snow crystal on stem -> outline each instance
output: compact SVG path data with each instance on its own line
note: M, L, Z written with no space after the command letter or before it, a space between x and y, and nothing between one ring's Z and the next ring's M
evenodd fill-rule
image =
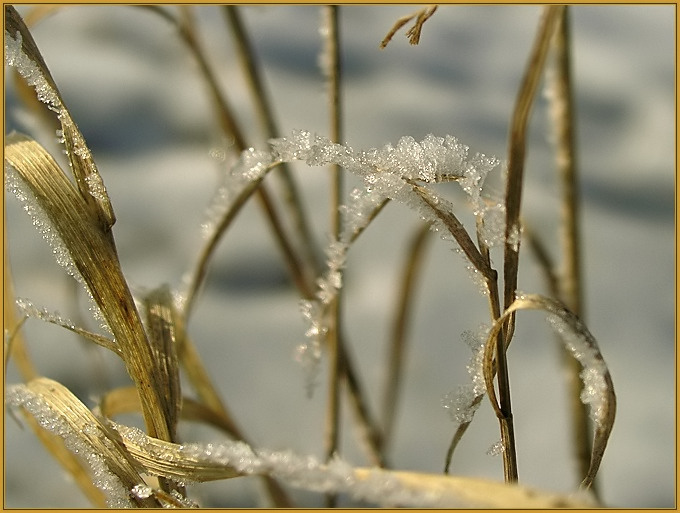
M92 173L85 178L88 188L90 195L97 199L101 201L108 201L108 195L102 179L99 173Z
M365 500L383 506L437 507L442 497L441 492L436 490L418 489L401 482L400 479L381 469L375 469L361 474L348 463L336 456L325 464L311 456L300 456L291 451L271 451L264 449L254 449L244 442L227 440L217 443L190 443L178 447L179 457L188 459L195 462L230 467L243 475L269 475L280 480L293 487L321 493L346 493L358 500ZM132 440L156 457L158 448L139 440L147 437L138 429L112 423L114 429L118 430L124 438Z
M605 413L605 405L607 401L608 386L605 377L607 372L607 368L598 350L595 340L588 336L586 330L577 319L575 328L570 326L558 315L550 314L546 319L556 333L560 336L566 347L579 362L583 368L580 374L583 384L583 389L580 397L582 402L590 406L590 415L597 426L602 425Z
M38 309L30 300L22 298L17 298L15 302L22 315L36 318L71 329L75 329L75 324L70 320L62 317L56 312L50 312L45 308Z

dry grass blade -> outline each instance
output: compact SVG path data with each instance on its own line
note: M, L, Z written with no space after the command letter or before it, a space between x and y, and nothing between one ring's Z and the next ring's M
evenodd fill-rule
M71 451L81 454L86 460L92 471L91 479L100 488L106 492L111 506L129 505L129 491L134 487L144 482L128 452L115 432L100 422L85 405L76 398L67 388L55 381L45 378L37 378L24 385L14 385L7 391L9 405L25 408L36 419L41 426L62 437ZM132 496L132 502L141 507L158 507L156 500L151 497L144 498Z
M187 453L184 446L147 436L138 429L116 424L115 427L130 454L134 457L137 465L146 473L184 482L203 482L227 479L241 476L242 474L230 466L221 463L195 457Z
M46 309L39 309L26 299L17 299L15 302L26 318L32 317L64 328L82 337L87 340L107 349L122 357L122 353L115 341L103 335L91 332L76 325L71 321L63 318L56 314L49 313Z
M164 391L159 385L162 381L133 299L121 270L111 233L102 227L97 217L54 160L37 141L18 134L12 134L6 138L5 161L14 171L16 178L33 197L35 204L49 221L50 227L70 259L74 274L79 275L105 319L119 346L128 371L139 391L142 400L145 421L151 434L168 439L170 431L162 409Z
M158 386L166 392L162 397L162 406L170 431L170 436L167 441L176 441L176 428L182 408L182 398L177 351L177 343L176 323L177 313L174 306L174 300L168 286L163 286L152 291L143 298L143 306L146 316L147 333L158 370Z
M417 185L413 185L413 189L417 192L424 204L432 210L437 218L441 220L459 245L462 250L477 271L481 273L487 281L495 281L497 274L495 270L490 267L486 259L484 259L479 250L475 245L470 236L462 224L452 212L446 211L440 208L436 201L431 197L427 189Z
M584 393L581 400L590 404L592 417L595 423L595 430L589 468L580 486L587 489L591 486L599 468L615 420L616 408L616 397L611 376L593 336L579 318L558 301L541 295L528 294L519 296L493 325L486 343L484 357L484 377L487 389L487 393L496 412L501 411L493 382L494 374L493 355L495 346L491 342L501 330L507 319L517 311L526 309L535 310L544 310L554 317L549 317L549 321L558 332L565 346L582 367L581 377L584 385Z
M10 6L5 6L5 34L14 42L8 62L14 65L27 82L35 87L39 99L56 112L61 125L61 133L71 168L79 191L83 199L96 214L104 230L108 231L115 222L115 216L107 194L100 176L85 140L64 104L58 89L28 29L15 9Z
M327 461L331 459L339 451L340 423L340 394L342 358L344 350L340 347L343 342L342 334L342 294L340 289L328 308L330 319L330 328L326 337L329 371L328 395L324 447ZM324 47L322 60L328 88L328 99L330 123L330 140L335 143L341 143L343 130L341 85L342 81L342 71L340 55L339 5L327 5L322 8L323 20L321 29L324 36ZM339 240L342 229L342 218L340 210L343 200L344 172L337 163L330 167L331 174L330 217L330 230L336 240ZM326 495L326 507L335 507L336 495Z
M520 485L503 483L484 479L454 476L445 476L437 474L425 474L401 471L393 471L388 474L402 486L408 487L416 493L425 493L431 496L438 496L439 507L467 508L522 509L590 508L594 506L587 499L537 491ZM356 468L355 473L358 479L367 479L377 471L370 469Z

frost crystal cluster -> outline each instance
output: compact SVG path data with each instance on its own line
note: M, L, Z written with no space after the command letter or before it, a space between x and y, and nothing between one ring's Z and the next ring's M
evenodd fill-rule
M455 393L451 392L445 395L442 401L443 407L448 410L452 420L459 424L470 423L481 403L479 398L486 393L486 386L483 373L484 344L489 332L488 326L482 324L476 333L467 330L460 336L473 352L466 369L471 379L471 383L459 386Z
M448 241L455 242L437 211L453 212L453 205L433 189L430 184L456 181L468 195L476 216L480 216L486 233L487 245L492 246L502 240L505 228L503 222L504 206L501 199L483 198L482 189L487 174L501 164L498 159L480 154L469 156L469 148L452 136L440 137L429 135L419 142L409 136L402 137L395 146L388 144L381 148L357 150L304 130L294 130L289 137L269 140L270 152L251 149L243 152L236 165L229 170L213 201L204 224L204 233L210 237L233 207L236 198L240 198L278 164L301 161L310 166L338 165L363 180L363 187L352 191L347 203L341 207L343 231L337 240L332 240L326 250L327 270L317 282L317 292L315 298L301 302L301 311L308 324L307 335L308 341L297 347L297 358L306 370L308 376L307 383L311 390L317 370L324 338L328 331L325 318L326 307L331 304L342 284L342 275L347 253L354 239L370 222L374 213L388 200L399 202L414 210ZM473 277L484 291L483 280L473 265L469 264Z
M559 315L549 314L546 320L553 329L562 339L566 347L582 366L582 370L580 374L583 384L583 388L580 398L583 403L590 406L590 415L593 421L599 426L603 424L605 412L605 406L607 399L608 388L605 377L608 369L598 350L594 340L587 337L585 328L579 329L571 328ZM582 326L579 320L577 326Z

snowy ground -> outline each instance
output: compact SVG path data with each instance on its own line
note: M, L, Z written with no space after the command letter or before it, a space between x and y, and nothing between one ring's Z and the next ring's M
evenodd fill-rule
M606 504L621 507L673 507L675 499L674 260L674 6L579 6L572 9L579 159L582 178L586 319L610 367L618 397L617 420L601 470L601 487ZM123 268L137 291L167 282L175 287L194 260L200 241L200 226L216 180L218 163L210 153L221 146L202 84L191 61L166 23L146 12L119 6L80 6L58 12L37 26L34 36L99 165L118 218L114 229ZM409 47L402 33L382 52L377 45L396 19L413 11L410 6L354 6L343 8L345 139L354 148L379 147L404 135L453 134L474 150L505 158L508 122L541 8L536 6L442 6L425 25L420 46ZM218 253L208 282L189 329L231 408L256 444L274 450L291 449L302 454L322 455L324 392L306 400L303 373L292 356L305 331L296 300L260 213L252 205L244 210ZM469 351L458 335L486 320L486 305L455 254L441 241L433 241L418 298L402 398L390 459L394 468L440 472L454 426L440 399L465 381ZM567 442L567 420L556 346L538 314L520 314L510 359L520 481L555 491L572 491L576 482ZM297 128L328 134L324 90L317 66L319 7L252 6L242 10L262 63L283 136ZM396 278L416 215L395 204L378 219L350 254L346 306L349 341L375 410L382 392L383 360ZM80 507L88 504L44 453L34 436L5 416L5 507ZM127 383L119 364L107 355L94 355L61 329L30 320L25 331L40 370L88 400L103 387ZM69 280L52 261L49 249L11 198L7 203L8 238L17 294L74 317ZM545 102L542 98L534 108L523 210L525 218L553 247L559 218ZM253 123L230 40L217 6L197 10L204 37L232 105L249 128ZM485 452L499 437L491 409L485 403L454 460L454 472L502 479L502 461ZM297 169L320 241L325 241L327 184L321 169ZM258 506L242 482L207 485L198 499L206 506ZM543 284L531 258L523 259L520 274L520 289L541 292ZM30 130L7 83L7 127ZM354 464L366 464L352 429L344 429L343 455ZM299 494L303 506L321 505L312 495ZM10 362L7 383L19 379Z

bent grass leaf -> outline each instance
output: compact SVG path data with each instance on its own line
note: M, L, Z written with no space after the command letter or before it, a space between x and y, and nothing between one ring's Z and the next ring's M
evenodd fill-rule
M18 13L12 6L5 6L5 50L7 63L15 68L28 83L35 87L38 98L56 113L61 126L61 136L78 189L83 199L96 214L104 230L108 232L115 221L115 216L103 183L85 140L65 105L55 82L31 34Z
M127 507L131 505L128 491L144 482L128 452L115 432L100 422L98 418L64 386L57 382L46 378L37 378L24 385L12 385L6 389L6 400L8 405L22 408L33 416L40 426L63 439L69 450L81 456L90 468L92 482L105 493L109 507ZM159 507L158 503L152 498L133 497L132 500L140 507Z
M480 479L358 467L354 467L337 458L324 464L311 457L300 456L288 451L280 452L257 450L242 442L225 441L220 443L179 445L150 438L136 428L114 424L126 447L146 473L182 480L203 482L249 475L267 475L278 478L294 487L311 491L331 493L346 493L357 499L385 506L426 507L476 507L551 508L562 507L581 508L594 506L587 499L540 492L529 488Z
M581 365L583 369L580 375L584 385L584 392L581 397L582 401L589 404L591 408L591 416L595 426L589 469L581 484L581 488L586 489L590 488L599 468L614 423L616 411L616 397L611 377L595 339L579 318L558 301L547 297L535 294L522 294L514 301L493 324L485 346L484 361L484 377L489 398L495 411L499 413L500 409L493 382L495 373L493 356L495 345L491 343L502 329L504 322L519 310L543 310L550 314L548 321L558 332L567 349Z
M38 308L33 303L26 299L22 298L17 298L15 302L22 314L26 317L36 318L41 320L64 328L96 344L109 350L122 357L122 353L120 348L115 341L105 336L80 328L71 321L62 317L57 313L48 312L45 308Z

